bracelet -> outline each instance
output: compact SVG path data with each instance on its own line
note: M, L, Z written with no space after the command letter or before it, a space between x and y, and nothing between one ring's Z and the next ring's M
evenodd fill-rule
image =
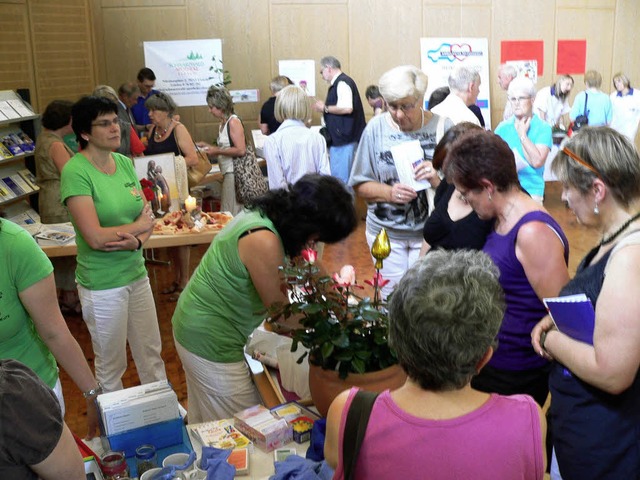
M137 239L138 243L138 247L136 248L136 252L137 251L141 250L143 243L138 237L134 237Z
M547 335L552 329L544 331L541 334L539 343L542 349L546 352L547 352L546 348L545 347L545 342Z
M328 107L329 106L325 105L323 110L325 114L326 113L329 113Z
M94 397L103 393L103 388L100 382L97 382L97 387L82 393L84 398L86 399L90 399Z

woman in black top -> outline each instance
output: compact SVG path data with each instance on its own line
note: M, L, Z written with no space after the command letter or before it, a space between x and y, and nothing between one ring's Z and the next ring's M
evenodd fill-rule
M464 201L453 185L447 183L446 179L442 179L436 190L434 202L435 208L426 221L423 230L424 240L420 255L425 255L430 249L441 248L446 250L463 249L482 249L486 238L492 228L493 220L481 220L468 204ZM466 122L462 122L447 131L434 150L433 165L437 170L443 171L447 153L452 143L462 134L472 129L481 129L476 125Z

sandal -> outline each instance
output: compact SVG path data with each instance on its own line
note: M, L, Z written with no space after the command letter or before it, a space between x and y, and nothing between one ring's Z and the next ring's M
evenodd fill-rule
M160 293L164 295L168 295L173 294L177 292L181 292L183 290L182 289L176 281L172 282L170 286L162 290L161 291Z

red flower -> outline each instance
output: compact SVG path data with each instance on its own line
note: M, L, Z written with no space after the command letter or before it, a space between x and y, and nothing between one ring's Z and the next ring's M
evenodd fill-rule
M376 287L376 280L377 282L377 288L381 288L388 284L391 281L387 279L383 279L382 274L378 273L377 272L371 280L364 280L365 283L374 287Z
M317 259L317 251L311 248L307 248L302 250L301 255L304 260L308 263L310 264L314 264Z

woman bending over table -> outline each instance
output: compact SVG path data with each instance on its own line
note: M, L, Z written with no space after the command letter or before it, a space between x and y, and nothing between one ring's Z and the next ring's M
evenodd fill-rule
M351 196L341 182L333 177L310 174L303 177L288 190L283 189L273 190L255 200L216 236L180 297L172 320L175 343L185 372L189 407L189 422L194 423L232 417L234 413L260 402L257 391L251 380L243 353L243 348L250 334L265 318L266 308L276 302L286 302L279 267L285 264L285 256L296 257L308 243L318 241L334 243L346 237L355 229L357 221Z

